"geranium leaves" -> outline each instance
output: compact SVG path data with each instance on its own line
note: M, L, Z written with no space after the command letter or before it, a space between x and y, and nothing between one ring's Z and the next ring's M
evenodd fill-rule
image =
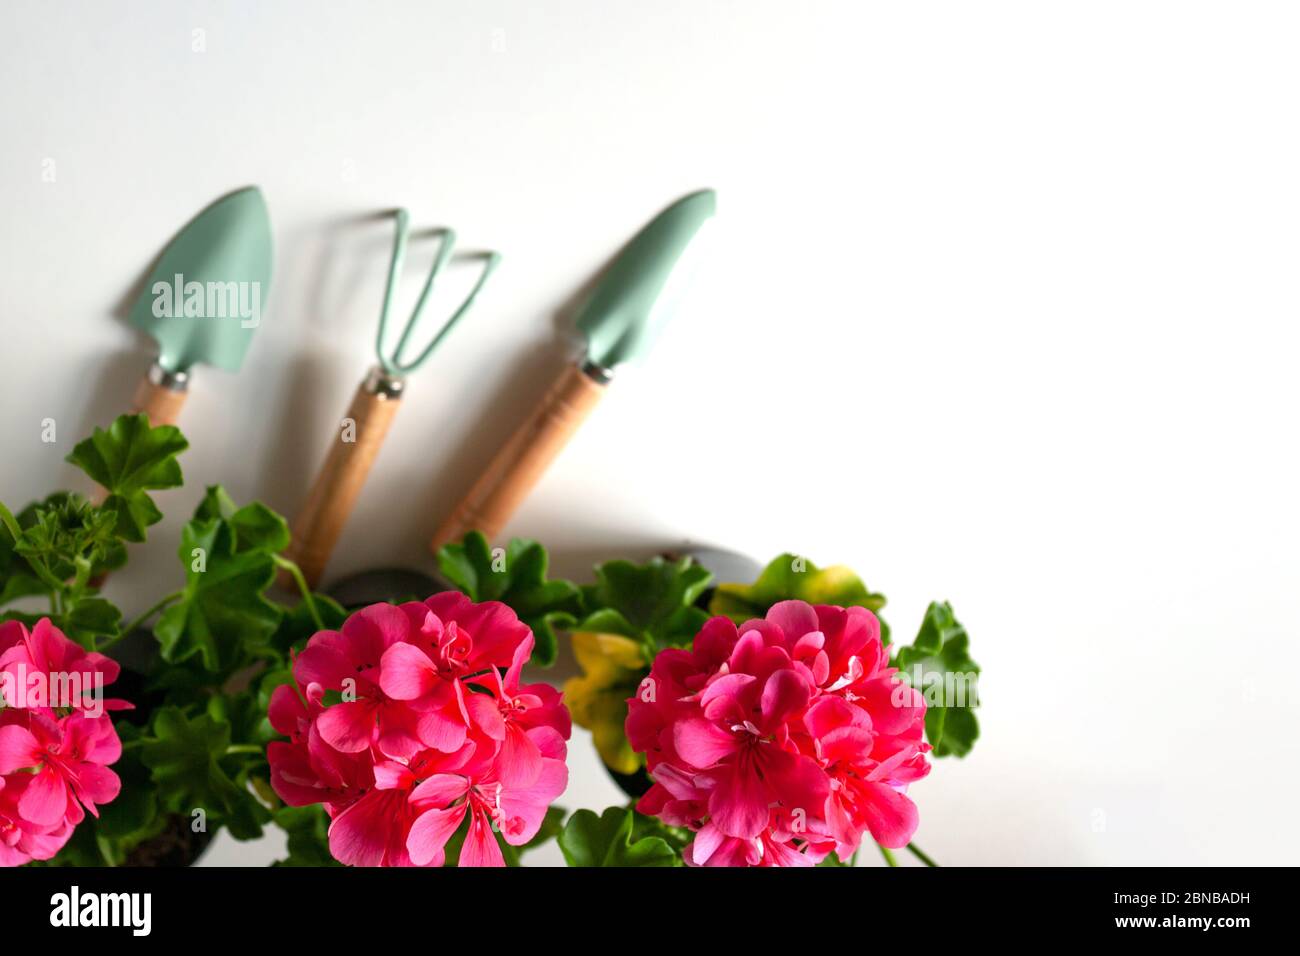
M97 508L79 495L61 491L23 509L16 517L5 511L0 519L0 606L27 596L48 595L51 599L51 620L64 634L88 649L94 649L99 639L116 637L121 614L112 604L98 596L92 580L95 575L123 563L126 550L115 533L116 513ZM32 624L40 617L11 611L4 615Z
M591 810L578 810L571 816L557 840L568 866L573 867L668 867L682 865L680 850L670 845L668 832L656 821L638 814L631 808L609 807L599 816Z
M127 541L145 541L145 529L161 520L162 514L146 492L176 487L182 485L182 472L176 458L189 444L179 430L172 426L151 427L145 414L118 417L108 429L95 429L91 437L77 444L66 460L79 467L110 493L103 507L116 514L116 533Z
M624 730L628 710L627 699L635 694L649 667L640 642L618 634L578 631L571 634L574 656L583 673L566 681L563 688L564 699L575 722L591 731L593 742L602 760L610 769L623 774L634 774L642 765L643 757L632 749Z
M579 610L580 590L567 580L547 580L548 557L545 550L538 542L520 538L512 539L504 550L493 551L482 533L470 531L460 543L447 544L440 549L437 558L442 573L454 586L474 601L499 601L508 605L533 631L536 643L532 662L549 667L555 660L557 643L555 629L571 627Z
M155 629L162 655L149 655L135 648L124 659L136 662L130 687L121 690L138 708L114 722L125 748L115 766L124 787L116 799L101 806L100 818L85 820L52 863L120 864L172 826L190 827L203 809L209 831L225 826L238 839L257 837L279 802L268 784L265 742L274 735L266 716L270 690L288 678L286 653L320 625L338 626L344 611L320 596L289 611L265 596L278 568L288 565L278 554L290 543L285 520L260 503L238 506L221 487L209 488L191 521L182 529L179 555L186 572L182 589L155 604L130 626L141 629L161 610ZM13 617L33 626L43 616L83 647L110 652L124 635L119 609L99 594L103 574L125 564L128 541L139 542L161 517L151 493L182 484L177 456L188 444L175 427L151 427L144 416L123 416L75 446L68 458L106 491L98 505L75 493L57 492L14 513L0 503L0 618ZM4 610L9 602L44 596L49 609ZM137 603L147 605L158 596L141 593Z
M264 595L276 576L275 551L288 543L288 530L282 518L259 504L237 508L221 488L210 488L191 521L182 529L179 556L186 570L186 582L177 602L164 611L154 630L165 660L177 663L197 654L208 672L224 671L243 662L249 653L267 646L280 624L283 610Z
M708 619L708 614L694 605L712 580L712 574L690 558L672 560L656 557L640 565L624 560L609 561L595 567L596 583L583 589L585 615L574 630L585 632L618 634L638 640L646 650L648 663L658 651L671 646L687 646Z
M769 563L752 584L719 583L708 608L714 614L726 615L738 624L764 616L773 605L785 600L801 600L811 604L866 607L878 615L887 602L884 595L871 592L852 570L842 565L820 568L801 556L786 552ZM882 641L889 644L889 628L881 618Z
M239 508L222 486L209 486L193 517L197 520L208 520L219 519L226 521L234 532L237 552L257 552L278 553L286 549L290 542L290 531L284 518L258 501Z
M164 707L157 711L151 725L151 736L144 739L141 748L141 761L150 769L152 782L156 785L161 806L168 811L188 816L201 809L211 822L225 824L236 839L251 839L260 835L264 824L271 820L270 812L255 799L236 770L234 778L222 765L223 760L230 758L231 732L230 724L207 713L189 718L177 707Z
M949 603L931 602L916 638L910 646L899 648L893 663L900 669L900 675L925 696L926 701L925 734L936 758L951 755L963 757L969 753L980 731L973 709L978 705L977 682L980 667L970 658L968 633L956 619Z
M283 806L274 813L274 821L287 835L286 848L289 856L271 865L278 867L341 867L329 852L328 837L329 817L322 805L313 804L301 807Z

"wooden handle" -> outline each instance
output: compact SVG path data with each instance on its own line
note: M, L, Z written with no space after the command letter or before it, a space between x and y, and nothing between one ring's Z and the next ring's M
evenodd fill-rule
M443 544L459 539L470 530L480 530L490 541L495 538L602 396L606 388L576 366L569 366L549 391L539 408L501 449L470 491L435 533L430 545L435 554Z
M293 524L291 546L286 554L299 565L308 584L314 588L320 579L387 433L400 402L400 397L375 390L364 382L358 390L324 463L311 489L306 503Z
M185 389L174 389L152 380L147 374L138 385L133 400L133 408L135 412L144 412L153 426L174 425L178 419L188 393Z

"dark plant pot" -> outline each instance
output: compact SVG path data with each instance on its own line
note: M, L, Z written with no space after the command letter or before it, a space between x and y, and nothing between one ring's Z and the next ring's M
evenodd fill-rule
M169 817L167 826L157 835L140 843L127 856L123 865L143 867L181 867L192 866L198 861L213 839L212 834L205 832L194 832L185 817L174 815Z
M616 784L625 794L634 799L638 799L648 791L653 784L644 767L639 768L634 774L625 774L617 772L602 762L603 767Z

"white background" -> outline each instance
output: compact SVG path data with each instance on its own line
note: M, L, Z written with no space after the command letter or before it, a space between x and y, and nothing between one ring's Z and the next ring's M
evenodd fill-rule
M703 185L718 189L720 217L691 294L648 365L622 378L508 530L542 538L561 572L580 576L598 559L705 541L766 558L786 549L855 568L891 601L886 616L907 640L931 598L952 600L984 670L981 738L971 758L943 761L912 792L923 814L916 841L946 864L1254 864L1295 862L1297 549L1296 322L1300 299L1300 10L1287 2L863 3L754 2L60 3L5 1L0 29L1 497L13 508L77 477L61 460L79 436L126 408L150 348L117 314L162 244L204 204L239 185L260 184L273 214L277 261L268 311L241 375L199 370L185 414L187 488L157 496L168 517L110 588L130 614L177 585L176 531L208 482L292 515L370 358L388 234L355 218L402 203L419 225L454 225L467 246L498 248L505 262L470 317L417 377L337 554L332 574L388 562L429 567L425 538L567 358L560 327L573 298L621 243L666 202ZM567 806L601 807L618 799L581 731L574 735ZM211 860L260 863L271 851L228 844ZM43 418L58 421L58 445L40 443Z

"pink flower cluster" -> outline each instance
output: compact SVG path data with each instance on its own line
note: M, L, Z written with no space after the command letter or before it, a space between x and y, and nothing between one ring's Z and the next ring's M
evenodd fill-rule
M111 802L120 792L120 779L108 766L120 759L121 743L106 711L131 707L126 702L102 699L102 688L118 678L119 665L103 655L83 650L43 617L31 630L17 620L0 623L0 866L14 866L55 856L88 812L98 817L97 805Z
M691 650L669 649L657 654L651 673L630 701L626 732L635 750L645 753L653 786L638 802L638 810L696 833L684 856L687 864L707 866L810 866L833 852L847 862L867 831L884 847L906 846L919 823L915 806L904 794L907 785L929 773L922 734L925 706L920 694L897 679L881 642L878 619L868 610L785 601L774 606L764 618L737 627L725 616L711 619L694 639Z
M474 603L460 593L448 592L399 606L376 604L352 614L339 631L317 632L293 663L294 684L276 688L268 714L274 729L290 738L267 747L274 789L289 805L323 804L331 818L329 842L332 855L343 863L362 866L442 866L447 843L466 819L470 820L458 858L461 866L503 866L496 831L511 845L521 845L536 835L548 807L567 787L566 755L572 723L558 691L546 684L520 685L521 672L534 647L533 632L500 602Z

